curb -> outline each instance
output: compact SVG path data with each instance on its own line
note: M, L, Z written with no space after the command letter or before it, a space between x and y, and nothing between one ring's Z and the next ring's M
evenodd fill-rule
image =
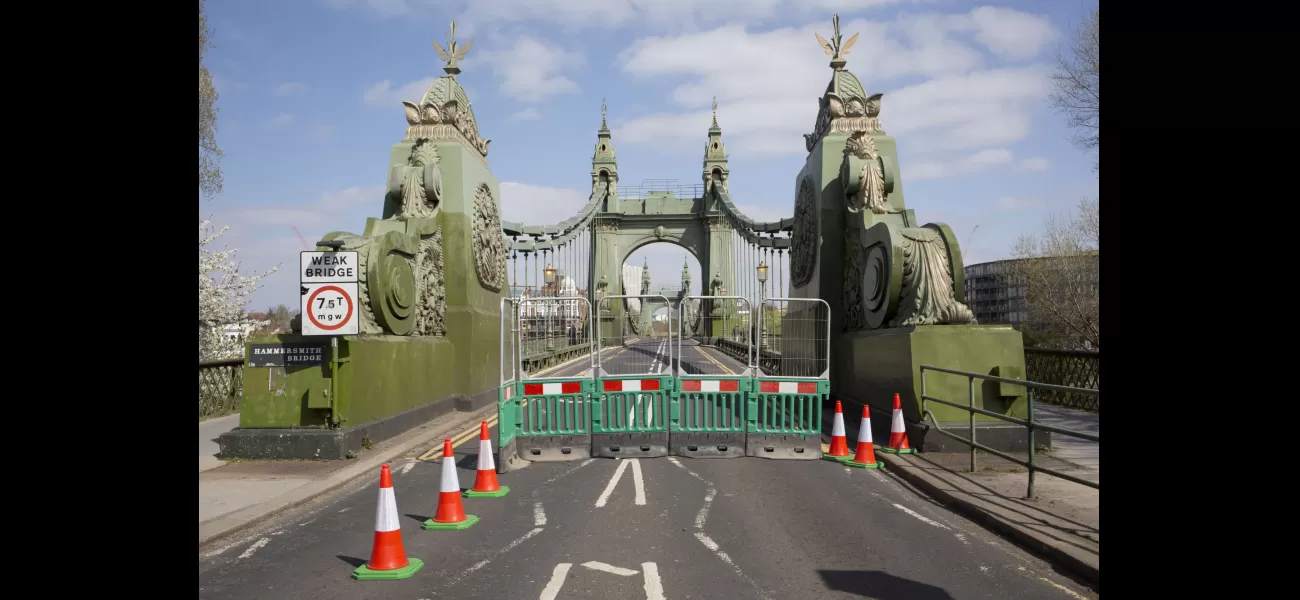
M899 456L882 453L877 455L877 460L884 462L888 471L897 475L939 501L958 511L989 529L1007 536L1025 548L1040 555L1085 579L1099 593L1099 566L1089 562L1084 554L1058 541L1018 526L981 507L942 488L933 481L935 477L917 470Z
M200 553L207 546L255 526L340 488L361 476L373 473L376 468L408 453L415 448L431 443L463 427L468 423L483 419L485 413L497 409L494 404L471 413L452 412L448 414L461 415L443 426L430 430L424 430L420 427L388 440L393 444L374 454L353 459L353 464L273 498L199 524L199 539Z

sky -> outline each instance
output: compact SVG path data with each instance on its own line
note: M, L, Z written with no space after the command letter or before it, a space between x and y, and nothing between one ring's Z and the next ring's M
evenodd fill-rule
M250 298L250 310L297 302L296 254L329 231L362 232L367 217L381 217L390 149L405 133L403 100L417 102L443 66L431 41L446 45L450 20L455 19L459 44L474 40L458 78L470 97L482 136L492 140L487 163L500 182L504 220L542 225L575 215L590 194L591 158L604 97L623 188L651 178L699 183L713 97L728 151L732 200L752 219L773 220L792 215L796 176L807 157L802 134L811 132L831 69L813 33L832 36L832 13L839 12L843 38L860 33L846 64L870 93L884 93L880 117L884 132L896 138L907 203L922 223L947 222L959 238L967 264L1008 258L1018 236L1038 232L1049 215L1067 213L1083 198L1100 194L1090 155L1071 146L1064 118L1046 105L1052 65L1094 0L995 2L937 0L208 0L205 10L215 46L204 59L219 91L217 141L223 151L224 192L200 202L200 216L231 230L218 242L236 249L246 274L280 266ZM654 287L679 285L685 251L671 244L652 244L629 256L629 264L649 263ZM690 257L693 288L706 280Z

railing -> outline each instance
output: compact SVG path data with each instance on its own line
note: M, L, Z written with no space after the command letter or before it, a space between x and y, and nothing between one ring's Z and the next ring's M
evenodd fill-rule
M1027 348L1024 350L1026 363L1026 379L1052 385L1099 390L1099 351L1081 351ZM1040 395L1038 401L1099 413L1099 399L1096 395L1090 396L1054 391L1048 391Z
M231 414L238 412L241 408L242 390L243 358L229 359L199 362L199 421Z
M669 179L652 179L642 181L640 185L630 186L618 186L617 191L618 199L626 199L633 200L646 198L651 192L672 192L677 199L690 199L704 197L704 184L680 184L677 180Z
M1099 443L1099 436L1051 426L1034 422L1034 390L1039 389L1077 394L1099 395L1099 390L1047 384L1017 379L1012 379L922 365L920 369L921 389L921 411L924 418L928 418L932 427L939 433L970 446L971 472L977 472L977 448L1028 468L1028 482L1026 498L1033 499L1035 472L1040 471L1063 479L1099 490L1099 483L1079 478L1057 471L1035 465L1035 430L1041 430L1091 441ZM1024 461L976 442L975 414L980 414L1026 427L1028 431L1028 460ZM975 379L1025 387L1027 392L1027 419L1020 419L974 407ZM968 405L963 405L928 396L925 376L926 370L967 377L968 381ZM969 414L970 439L966 439L944 430L926 406L927 401L937 402L944 405L967 410Z

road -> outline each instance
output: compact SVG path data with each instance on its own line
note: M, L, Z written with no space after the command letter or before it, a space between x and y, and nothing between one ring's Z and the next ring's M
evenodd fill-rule
M853 470L827 461L780 461L751 458L722 460L662 458L633 460L591 459L579 462L541 463L499 477L512 491L504 498L464 499L465 510L482 521L464 531L423 531L419 524L434 513L441 470L437 454L421 449L393 463L394 483L406 553L425 561L425 568L409 580L359 583L349 577L369 556L374 531L378 473L255 529L225 547L200 550L200 598L213 600L510 599L573 600L694 599L815 600L875 598L880 600L1017 599L1063 600L1098 597L1037 559L914 492L886 472ZM461 486L473 485L478 447L471 434L455 453Z
M600 363L606 372L614 375L671 374L669 345L664 339L634 339L625 345L601 350ZM711 346L702 346L694 340L682 340L679 350L675 339L671 351L672 359L680 358L681 365L688 374L713 375L739 374L745 367L738 361ZM589 376L590 358L584 357L546 372L547 377L576 377Z

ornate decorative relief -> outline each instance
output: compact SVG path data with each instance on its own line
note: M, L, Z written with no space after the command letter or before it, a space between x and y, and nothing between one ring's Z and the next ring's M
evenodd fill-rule
M501 223L498 206L487 183L481 183L476 187L473 209L473 243L476 272L482 286L492 292L498 292L504 287L506 279L506 251L504 239L501 233Z
M862 296L863 290L862 283L865 264L865 251L861 243L862 228L849 222L844 229L844 259L843 304L845 314L844 331L853 331L867 328L862 309Z
M876 214L884 214L895 211L886 199L885 183L878 152L871 134L859 131L852 134L846 142L843 154L861 159L864 163L861 168L857 193L852 197L848 207L849 211L855 213L865 208Z
M476 150L484 159L488 153L488 146L491 140L484 140L479 134L476 121L467 103L463 106L456 99L439 106L435 106L427 104L418 106L410 102L402 102L406 107L406 115L409 125L406 132L405 140L423 138L459 141L465 145Z
M653 232L656 238L662 239L666 234L666 229L661 225L655 228Z
M442 193L442 180L439 165L439 155L432 140L422 138L417 140L410 153L407 167L396 167L390 180L392 185L400 188L401 206L397 212L398 216L409 218L436 218L439 211Z
M730 231L732 228L726 219L718 217L709 217L707 221L707 229L711 232L721 232Z
M848 41L841 44L838 15L834 19L834 33L831 41L827 41L819 35L815 35L827 54L833 57L830 65L833 70L832 79L819 103L819 111L813 133L805 134L806 148L809 153L822 138L831 133L851 134L856 132L883 133L879 120L881 94L867 96L861 82L851 73L845 69L846 57L858 38L858 34L854 34Z
M619 230L619 226L617 222L609 221L602 222L597 225L597 231L603 233L617 233Z
M973 313L966 305L955 298L953 280L947 245L937 230L929 227L900 229L903 257L903 272L902 293L897 313L887 326L891 327L944 324L976 324Z
M442 257L442 231L440 225L432 235L422 236L416 265L419 281L423 283L417 319L412 334L424 336L443 336L446 332L445 321L446 307L445 278Z
M795 287L803 287L811 281L816 262L819 244L817 229L816 199L812 180L806 176L801 181L796 198L790 256L791 284Z

